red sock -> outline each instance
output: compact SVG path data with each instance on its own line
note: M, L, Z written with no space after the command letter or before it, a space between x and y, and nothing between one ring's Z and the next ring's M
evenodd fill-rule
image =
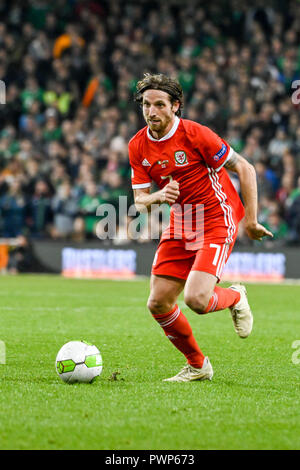
M214 293L210 299L209 303L204 313L222 310L226 308L231 307L237 303L240 299L240 293L232 289L228 288L223 288L216 286L214 290Z
M184 354L189 364L196 368L201 368L205 357L201 351L193 335L191 327L186 318L177 305L169 312L162 314L153 314L153 316L163 329L166 335L176 348Z

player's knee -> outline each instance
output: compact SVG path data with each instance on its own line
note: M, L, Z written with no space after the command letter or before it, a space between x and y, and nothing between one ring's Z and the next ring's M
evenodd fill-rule
M150 296L147 303L147 306L150 312L155 315L156 314L164 313L171 309L172 308L172 304L169 309L169 306L164 299L160 298L161 297Z
M185 294L184 299L185 302L188 307L192 310L199 314L201 314L205 313L207 306L209 302L209 296L208 296L204 293L199 292L201 293L195 294L188 294L190 293Z

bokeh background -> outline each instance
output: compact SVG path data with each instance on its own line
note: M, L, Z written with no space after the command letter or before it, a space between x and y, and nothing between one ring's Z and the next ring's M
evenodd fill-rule
M24 1L10 0L0 2L0 79L6 84L6 104L0 104L0 237L18 240L19 255L12 257L11 270L18 270L18 257L30 240L39 239L71 240L81 242L96 238L95 227L98 220L94 212L100 203L109 202L117 208L119 195L127 195L132 204L132 195L127 145L129 140L144 124L141 111L133 99L135 85L145 72L164 73L178 79L185 93L184 118L195 120L213 129L256 167L259 197L259 221L274 233L274 239L264 241L266 245L279 246L300 244L300 110L292 83L300 79L300 1L241 1L234 0L218 1L122 1L36 0ZM245 235L241 225L237 245L254 245ZM233 183L239 191L238 179L232 174ZM144 236L141 242L152 242Z

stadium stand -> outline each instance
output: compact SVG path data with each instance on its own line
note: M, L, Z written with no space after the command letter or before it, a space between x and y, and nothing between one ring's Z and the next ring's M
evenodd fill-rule
M42 0L21 1L9 0L0 3L0 77L6 88L6 103L0 105L0 238L13 239L20 237L43 239L48 238L80 241L95 238L96 206L108 202L117 206L119 195L128 195L132 199L127 149L128 139L144 125L141 113L133 98L136 82L146 72L161 72L179 79L185 94L184 118L195 120L214 129L256 167L259 195L259 220L274 233L274 240L264 242L282 245L300 243L300 115L296 81L300 79L300 10L298 1L254 1L249 4L235 0L212 2L191 0L185 3L177 1L94 1L58 0L52 3ZM242 228L238 242L243 245L252 243L245 237Z

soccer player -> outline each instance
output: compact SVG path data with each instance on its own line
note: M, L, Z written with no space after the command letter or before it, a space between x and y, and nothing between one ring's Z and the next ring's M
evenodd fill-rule
M241 338L246 338L252 331L253 318L244 286L239 284L224 288L217 285L222 275L222 271L236 240L239 222L245 216L245 229L250 239L259 240L272 234L257 222L257 198L256 175L253 166L231 148L228 143L208 128L195 122L180 118L183 105L183 95L181 86L177 81L162 74L145 74L144 78L138 82L136 99L141 105L147 126L140 130L129 142L129 157L132 170L132 185L137 211L150 210L153 204L167 203L171 205L170 224L167 230L163 233L154 258L150 284L150 294L147 305L154 318L160 325L171 342L187 358L187 363L178 374L165 380L175 382L212 379L213 371L210 361L199 348L188 321L176 303L179 295L184 289L184 302L196 313L204 314L230 308L235 330ZM244 207L228 175L227 170L236 172L239 178ZM151 193L152 180L161 189Z

